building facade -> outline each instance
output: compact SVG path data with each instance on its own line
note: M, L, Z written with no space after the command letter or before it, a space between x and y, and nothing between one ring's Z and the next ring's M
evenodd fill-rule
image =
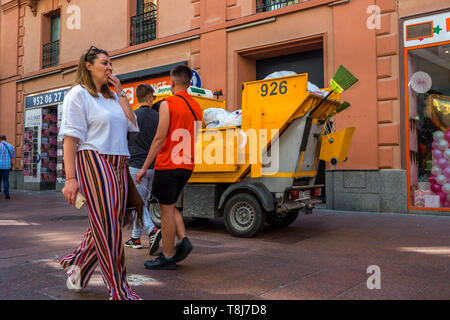
M333 166L327 164L325 174L327 208L342 210L449 213L450 208L445 177L445 142L434 132L441 131L444 136L447 128L445 110L450 92L449 84L450 56L447 52L450 39L450 13L447 0L430 0L425 7L420 0L153 0L94 1L78 0L1 0L0 22L0 130L17 149L12 186L25 189L59 188L63 181L61 143L56 136L62 101L73 80L80 55L92 45L107 50L112 58L114 72L129 91L131 104L135 103L133 90L138 83L147 82L156 88L167 83L170 68L178 64L187 64L200 75L201 86L210 90L221 89L229 111L241 108L241 83L261 79L275 71L286 70L308 74L309 81L320 87L327 87L338 66L342 63L359 79L358 83L340 97L353 105L334 119L337 128L356 127L347 162ZM417 88L429 83L430 76L433 84L423 93Z

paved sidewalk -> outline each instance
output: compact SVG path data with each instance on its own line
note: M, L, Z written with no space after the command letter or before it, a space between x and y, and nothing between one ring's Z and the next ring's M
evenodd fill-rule
M127 275L133 288L144 300L203 299L246 299L287 299L450 299L450 216L441 216L376 213L340 212L317 210L313 215L301 215L289 228L277 229L267 225L256 238L244 239L229 236L221 219L202 222L186 219L187 234L195 247L191 254L175 271L149 271L142 266L148 258L148 238L143 238L144 250L126 249ZM108 293L101 279L98 267L88 286L82 294L68 291L65 286L66 278L56 259L72 252L79 244L88 224L86 212L73 209L65 202L61 194L54 191L33 192L12 190L10 201L0 196L0 299L15 299L60 300L75 299L98 300L108 299ZM381 289L368 290L367 281L374 273L367 273L368 266L379 266ZM124 241L130 237L130 230L124 230Z

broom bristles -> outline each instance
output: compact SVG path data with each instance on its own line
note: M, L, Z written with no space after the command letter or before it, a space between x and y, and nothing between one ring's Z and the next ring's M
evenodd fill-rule
M348 71L343 65L340 65L338 69L332 79L332 83L333 82L339 86L342 91L346 90L355 84L358 80L355 76Z
M335 110L335 113L339 113L346 109L347 108L351 105L349 102L345 101Z

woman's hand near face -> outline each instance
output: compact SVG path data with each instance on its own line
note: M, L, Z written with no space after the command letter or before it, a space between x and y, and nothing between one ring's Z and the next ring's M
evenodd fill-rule
M119 102L127 118L136 126L137 124L133 109L131 107L128 100L128 97L122 97L121 98L120 93L122 90L122 86L119 79L115 76L109 73L108 74L108 82L110 82L114 87L116 91L119 96Z
M119 95L122 90L122 86L120 81L117 77L112 74L108 74L108 80L109 84L113 85L117 93L118 93Z

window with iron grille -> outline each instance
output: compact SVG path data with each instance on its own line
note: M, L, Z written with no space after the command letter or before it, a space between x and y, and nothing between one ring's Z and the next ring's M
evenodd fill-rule
M256 13L270 11L278 9L295 4L297 4L301 2L300 0L256 0Z
M50 24L50 36L49 38L50 42L43 44L42 61L42 68L46 68L58 65L59 64L60 32L60 14L51 17Z
M136 16L131 17L130 22L130 44L131 46L150 41L156 39L156 28L157 10L156 6L155 1L149 0L137 0L137 5Z

